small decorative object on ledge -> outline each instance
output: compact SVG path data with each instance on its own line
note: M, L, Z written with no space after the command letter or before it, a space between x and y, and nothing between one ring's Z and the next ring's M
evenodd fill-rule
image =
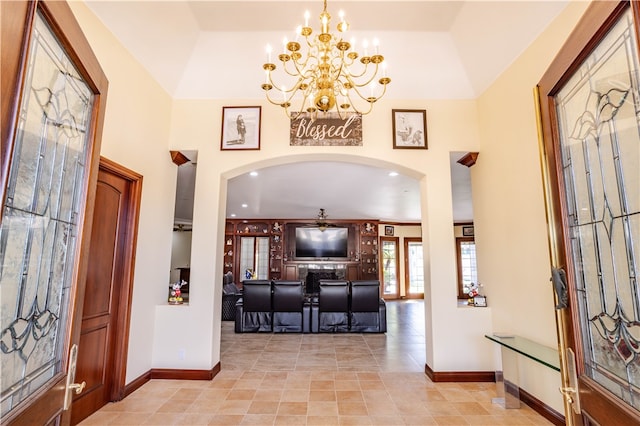
M169 304L183 304L184 300L182 296L181 291L182 286L187 285L187 281L182 280L172 284L169 294Z
M472 306L481 307L486 307L487 303L486 296L480 294L480 288L483 286L479 283L477 284L471 283L470 287L468 305Z
M479 296L479 295L474 297L474 306L479 307L486 307L487 305L487 301L485 296Z

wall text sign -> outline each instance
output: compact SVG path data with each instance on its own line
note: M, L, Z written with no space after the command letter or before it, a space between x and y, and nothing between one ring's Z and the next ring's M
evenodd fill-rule
M358 113L352 113L346 114L341 118L339 114L335 112L327 113L304 113L291 120L290 137L290 146L362 146L362 115Z

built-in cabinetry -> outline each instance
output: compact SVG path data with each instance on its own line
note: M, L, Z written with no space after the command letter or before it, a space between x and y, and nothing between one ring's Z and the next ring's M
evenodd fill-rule
M284 226L281 222L275 221L271 223L270 252L270 275L271 279L283 279L283 271L284 251L283 228Z
M361 272L360 279L378 279L379 250L378 227L377 223L366 222L361 225L360 236L360 258Z
M227 221L225 229L224 258L223 270L225 274L229 272L234 272L235 236L235 224L228 222ZM233 275L236 277L236 274Z
M228 220L225 227L224 264L224 272L232 272L236 283L241 283L245 278L245 269L260 270L260 279L280 279L282 268L282 229L278 222L270 221ZM242 250L249 251L255 259L250 269L241 264L241 256Z
M242 246L243 237L269 237L268 272L268 279L277 279L304 280L308 270L333 270L340 279L354 280L361 279L378 279L379 246L377 221L335 221L331 223L337 226L349 228L349 242L348 257L341 259L306 258L301 259L295 257L295 227L315 225L299 220L253 220L231 219L226 222L224 244L224 272L233 272L234 280L239 283L245 279L245 272L241 266L240 253Z

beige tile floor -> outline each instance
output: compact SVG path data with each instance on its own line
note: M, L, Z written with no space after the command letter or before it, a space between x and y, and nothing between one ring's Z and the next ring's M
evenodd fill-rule
M495 385L491 383L432 383L424 373L424 307L420 300L389 302L388 332L384 334L234 334L232 322L222 322L221 371L212 381L152 380L122 401L109 404L85 420L81 425L384 425L546 425L551 424L525 405L515 410L506 410L490 401L495 395Z

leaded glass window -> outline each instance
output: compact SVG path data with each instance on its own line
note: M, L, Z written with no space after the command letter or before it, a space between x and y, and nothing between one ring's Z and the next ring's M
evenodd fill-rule
M640 266L640 98L637 50L631 10L612 29L555 97L559 126L562 162L568 213L568 227L579 306L586 374L634 407L640 410L640 292L638 278Z
M0 231L0 289L1 293L0 358L2 371L1 396L1 410L4 415L61 371L68 314L67 308L75 267L80 210L84 207L86 165L93 94L42 17L37 15L33 32L22 101L20 108Z

